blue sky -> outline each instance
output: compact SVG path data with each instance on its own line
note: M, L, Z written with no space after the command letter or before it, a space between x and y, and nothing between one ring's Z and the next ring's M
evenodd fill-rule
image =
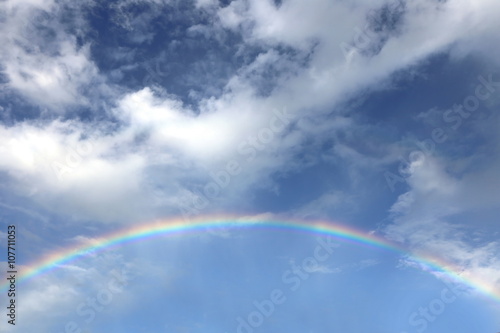
M500 80L498 35L500 4L493 0L370 0L281 0L139 0L105 1L6 0L0 3L0 207L0 245L7 248L7 225L17 225L19 266L37 261L40 256L85 242L114 231L159 219L224 214L266 218L334 221L383 237L408 249L458 265L464 276L479 279L492 290L500 291L499 227L500 199L499 93ZM413 260L391 252L339 242L337 249L292 290L298 280L283 278L294 265L313 255L319 241L315 235L244 230L215 230L209 233L139 242L89 256L19 285L16 327L2 319L0 326L4 332L272 332L276 331L305 332L499 332L500 304L472 289L463 287L457 296L444 276L421 269ZM270 299L278 300L269 316L263 315ZM93 311L86 302L100 295L101 301ZM420 312L434 305L434 315Z

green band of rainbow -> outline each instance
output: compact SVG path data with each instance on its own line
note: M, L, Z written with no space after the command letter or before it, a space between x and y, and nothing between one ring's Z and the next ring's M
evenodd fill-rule
M134 241L146 240L155 237L189 233L197 233L222 228L252 228L294 230L332 237L337 239L375 247L405 255L410 255L415 260L433 269L444 273L452 278L476 289L500 303L500 292L494 289L476 277L465 277L460 275L460 269L439 259L410 254L402 247L380 237L343 225L330 222L316 221L305 221L291 220L281 221L273 219L232 217L228 216L208 217L204 216L187 222L182 219L174 219L158 221L138 225L121 230L96 239L90 244L81 245L55 252L44 257L23 269L18 276L18 282L25 281L79 258L90 252L102 251L109 248ZM8 282L4 282L0 287L2 293L8 289Z

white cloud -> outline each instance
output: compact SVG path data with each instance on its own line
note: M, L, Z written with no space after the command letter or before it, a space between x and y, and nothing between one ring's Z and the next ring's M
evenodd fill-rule
M16 312L18 315L15 326L10 325L5 321L0 322L0 329L4 332L55 331L64 331L67 323L74 322L81 328L87 326L86 321L90 307L88 300L94 297L103 312L94 311L95 318L99 319L105 313L131 305L130 300L133 296L131 290L134 277L132 273L135 263L124 261L121 255L109 252L92 258L88 257L76 263L61 265L55 269L41 274L24 282L22 286L22 295L16 296L17 304ZM99 294L111 294L112 298L109 303L103 296L104 303L98 301ZM77 313L78 308L83 305L82 310L88 310L83 314ZM2 308L5 301L9 301L2 297ZM20 318L28 318L31 320L24 320ZM115 289L122 286L121 290ZM19 269L25 267L18 266Z
M141 178L141 171L144 165L143 158L132 153L120 156L113 148L114 142L101 133L97 133L79 123L55 121L45 125L23 123L13 127L0 127L0 136L5 144L2 148L3 159L0 164L0 169L9 173L14 181L13 188L18 194L29 196L38 203L46 205L51 210L62 211L71 215L75 213L76 217L114 219L124 211L123 202L129 202L125 210L130 214L134 208L134 203L140 204L138 192ZM99 135L95 139L93 135ZM87 136L84 140L81 136Z
M461 267L463 276L478 281L494 290L500 288L500 258L498 254L500 243L492 240L482 239L473 243L467 238L469 230L472 226L478 230L487 227L487 223L470 221L471 217L478 220L485 219L475 208L485 206L482 202L470 199L474 194L469 191L475 186L469 181L476 178L483 172L469 174L461 179L454 178L445 171L446 163L427 156L425 160L412 163L409 169L410 173L408 180L411 189L400 196L390 209L393 216L393 223L386 226L385 231L388 237L404 244L417 253L424 254L430 257L435 257ZM495 188L492 193L485 194L481 197L486 198L491 202L493 197L497 208L499 203ZM465 219L464 223L452 222ZM482 191L487 191L487 187L482 187Z
M216 6L218 5L218 1L216 0L196 0L195 3L195 4L197 8L210 7Z
M7 19L2 21L0 39L4 49L0 58L2 69L8 80L5 87L14 91L29 99L33 104L60 112L64 112L64 107L74 105L88 105L92 102L81 93L83 88L100 81L97 68L90 59L88 44L79 48L76 42L76 36L65 33L65 29L58 21L58 6L52 1L41 1L6 1L1 4ZM41 26L54 35L51 37L41 34L39 30Z
M301 218L329 218L335 220L340 213L354 208L356 205L353 197L346 193L341 191L330 191L323 194L314 200L299 208L293 214Z
M245 37L241 53L256 43L267 50L241 68L229 79L222 95L198 101L197 113L185 106L173 96L147 88L115 97L115 108L108 111L121 122L120 127L112 131L72 121L53 121L40 125L28 122L0 128L2 140L14 140L3 151L5 158L0 163L0 168L16 180L15 189L44 205L68 214L72 212L99 220L113 220L144 215L143 209L154 215L156 207L163 206L162 213L176 214L180 198L196 196L194 189L211 181L210 173L221 171L229 160L240 161L242 171L218 197L211 201L212 208L227 207L239 196L256 187L272 187L271 175L303 166L291 160L307 136L319 141L325 133L352 127L352 121L329 114L334 121L324 121L322 117L343 102L365 89L376 89L386 86L394 72L415 64L433 54L468 41L463 35L475 33L480 38L494 29L495 2L483 0L481 6L462 1L439 3L430 0L417 3L408 3L398 33L390 36L385 44L381 44L383 37L371 32L369 43L382 46L380 51L369 56L353 55L350 62L345 59L341 46L343 42L361 47L359 29L366 29L366 15L385 2L358 1L353 3L321 1L285 1L278 9L269 1L260 0L251 2L235 1L218 12L219 21L215 20L204 29L232 29ZM81 87L96 81L100 90L113 91L112 87L105 85L90 57L88 47L77 47L73 36L60 32L50 50L29 52L13 41L22 34L23 24L12 23L11 35L3 35L6 45L12 46L2 60L6 73L10 79L9 86L39 104L54 107L76 103L94 103L94 95L82 94ZM274 111L286 108L294 116L288 121L295 126L277 134L251 160L237 148L250 144L248 140L270 126ZM453 180L426 169L412 176L416 183L426 184L414 189L438 197L441 191L454 191ZM273 90L266 97L256 93L254 80L272 68L280 75ZM343 159L360 159L361 155L349 147L338 143L333 152ZM88 141L87 136L93 140L93 151L80 158L71 154L76 146ZM162 184L166 191L155 197L159 202L150 202L151 192L144 180L149 177L156 184ZM305 54L296 59L277 49L281 45L287 45ZM9 1L4 6L23 18L31 14L31 6L15 12L13 2ZM48 11L52 8L50 2L36 2ZM394 211L408 204L402 197ZM365 157L364 163L369 166L376 160ZM54 162L63 164L55 173ZM57 176L63 174L66 179L63 183ZM198 6L206 6L208 2L199 2Z
M343 270L340 268L331 268L330 266L326 265L317 265L308 269L308 273L313 273L330 274L334 274L339 273Z

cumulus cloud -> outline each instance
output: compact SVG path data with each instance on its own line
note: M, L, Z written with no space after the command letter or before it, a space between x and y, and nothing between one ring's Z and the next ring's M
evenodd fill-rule
M1 127L0 131L4 144L2 148L3 159L0 168L11 176L13 182L12 189L21 195L29 196L37 202L47 205L50 210L56 208L55 202L65 202L58 208L71 212L89 212L92 218L109 216L105 220L115 216L113 212L120 211L123 200L132 200L140 184L140 173L143 163L142 158L131 153L123 156L112 150L113 142L100 135L96 140L92 135L93 130L89 129L77 122L65 122L55 121L48 124L24 123L11 127ZM96 209L96 214L90 213ZM123 182L124 177L127 181Z
M230 205L235 196L257 187L273 188L272 175L304 166L292 160L307 138L315 137L320 144L322 135L352 126L352 122L338 112L348 112L348 105L341 104L363 91L390 86L392 73L415 64L433 54L467 42L463 36L482 35L494 27L494 21L490 18L497 4L486 0L476 6L466 1L448 2L425 1L407 3L401 8L388 1L358 1L353 3L320 1L285 1L278 7L268 0L250 1L238 0L217 9L216 19L208 20L202 29L231 31L241 36L240 56L261 49L252 60L245 63L228 79L220 95L198 99L194 107L185 104L179 97L152 86L118 93L106 81L93 59L88 44L80 45L72 34L57 28L63 23L43 23L56 32L51 41L43 48L44 36L34 34L33 51L16 39L24 33L22 21L14 16L3 24L13 27L2 37L8 50L2 59L3 71L8 79L6 86L38 104L60 109L75 104L98 104L99 96L83 88L97 84L100 90L108 91L104 105L106 117L104 128L77 120L49 120L42 125L34 122L19 122L13 126L0 128L4 142L14 139L4 151L1 167L13 180L17 191L48 207L67 213L71 211L98 220L122 220L134 210L153 211L162 205L162 213L173 214L179 211L179 201L197 201L206 185L214 180L210 175L224 170L228 162L236 160L241 168L239 175L231 178L231 185L210 201L214 209ZM8 11L23 18L43 12L57 19L59 4L46 1L14 4L10 1L2 4ZM267 131L276 116L273 110L286 110L291 115L280 133ZM344 159L361 157L348 147L338 143L334 153ZM384 12L390 12L394 19L390 26L380 26L376 18ZM273 83L266 92L258 91L259 78L269 76ZM84 157L73 149L92 142L93 150ZM199 0L195 5L211 14L215 4ZM148 179L162 185L159 194L152 197ZM432 187L425 172L414 175ZM393 209L405 204L403 198ZM366 165L373 164L375 160L366 159Z

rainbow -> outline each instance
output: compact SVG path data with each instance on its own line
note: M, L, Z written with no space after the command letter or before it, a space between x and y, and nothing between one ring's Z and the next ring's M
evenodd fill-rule
M208 217L204 216L187 221L181 218L157 221L133 226L95 239L89 243L78 245L49 254L22 269L18 275L18 282L27 281L47 272L58 268L63 265L83 257L90 252L98 252L135 241L142 241L157 237L180 234L199 233L210 231L220 228L239 229L259 228L264 229L293 230L332 237L342 241L379 248L398 253L406 256L410 255L412 259L428 268L442 273L453 279L471 287L500 303L500 291L494 289L476 277L467 277L461 276L460 269L435 257L421 256L409 253L401 246L380 237L360 231L348 226L330 222L320 221L278 220L274 218L255 217L219 216ZM5 292L8 288L8 282L0 284L0 292Z

